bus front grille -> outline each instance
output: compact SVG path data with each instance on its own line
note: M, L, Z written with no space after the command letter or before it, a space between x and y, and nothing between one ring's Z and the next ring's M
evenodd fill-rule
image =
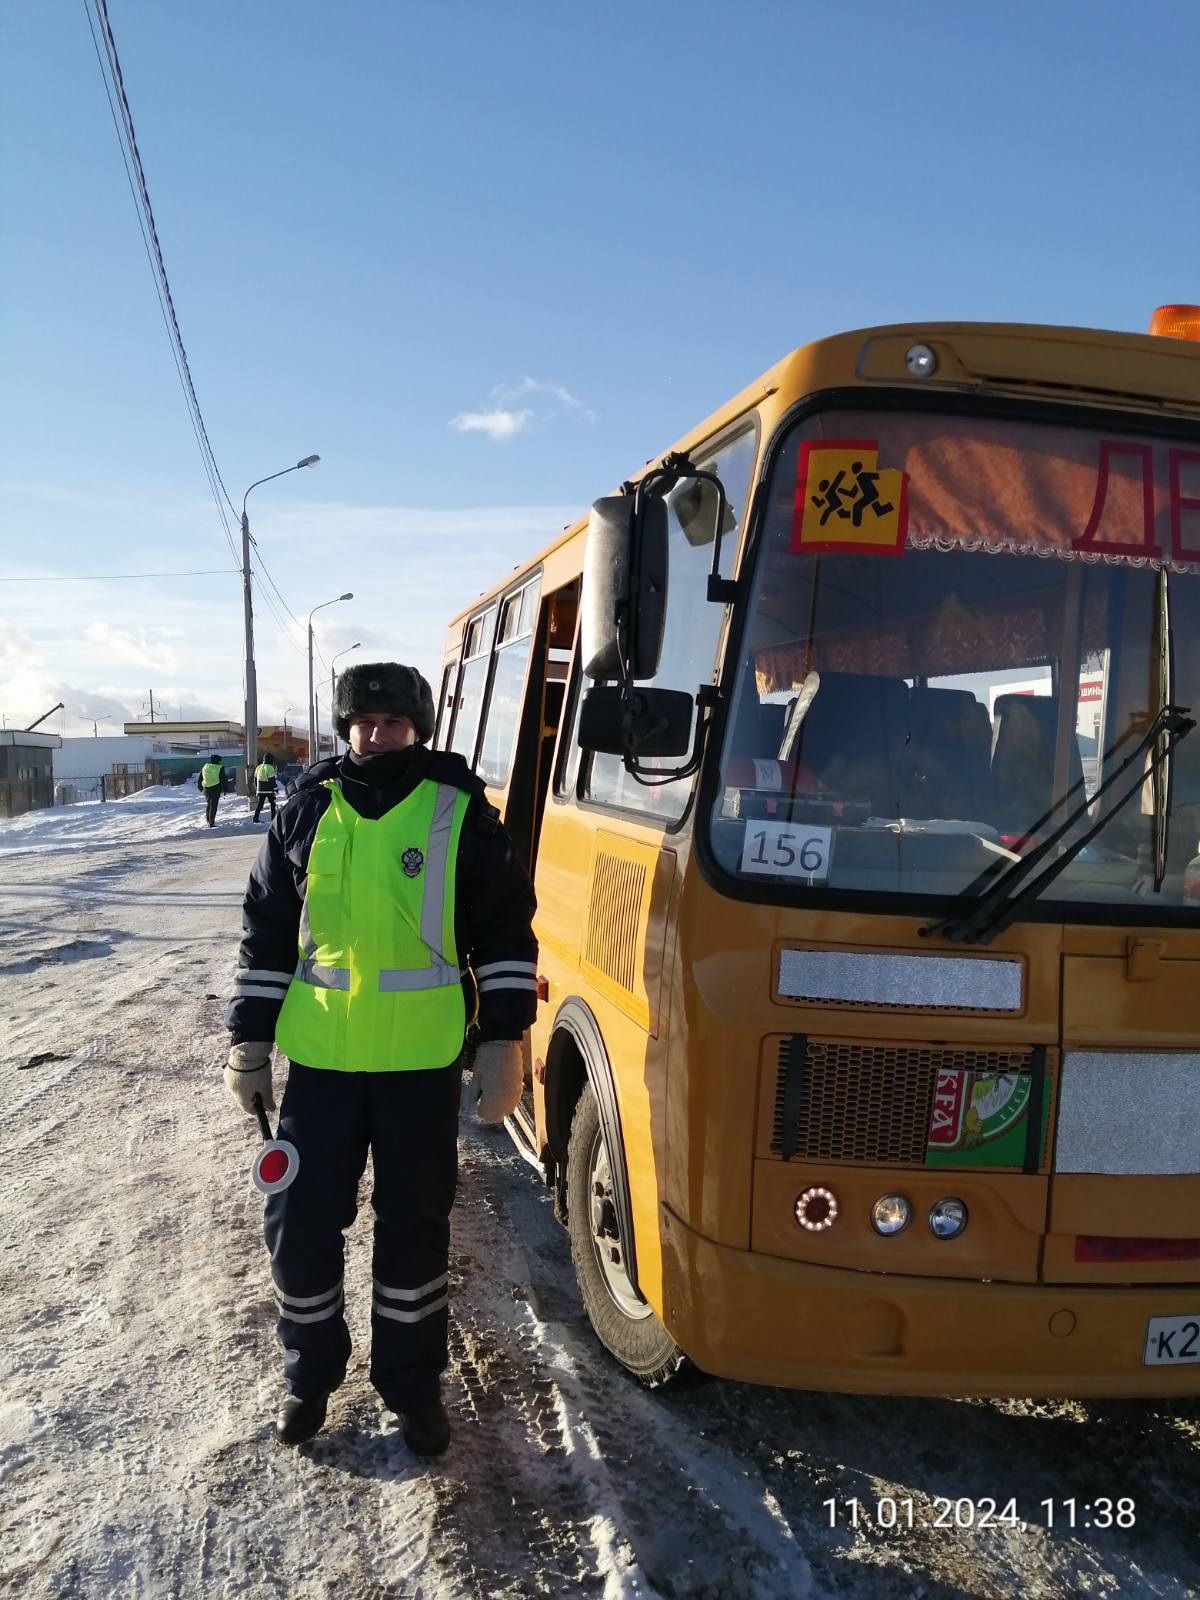
M1033 1065L1032 1049L977 1048L935 1044L867 1042L796 1035L780 1040L770 1150L785 1159L925 1166L934 1093L938 1072L1029 1073Z

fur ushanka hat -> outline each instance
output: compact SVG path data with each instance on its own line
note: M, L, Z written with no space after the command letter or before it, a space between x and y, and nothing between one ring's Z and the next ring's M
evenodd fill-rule
M414 724L418 741L426 744L433 736L435 722L434 705L430 685L416 669L402 664L390 663L349 665L337 679L334 704L334 726L339 737L348 743L349 723L352 717L380 713L408 716Z

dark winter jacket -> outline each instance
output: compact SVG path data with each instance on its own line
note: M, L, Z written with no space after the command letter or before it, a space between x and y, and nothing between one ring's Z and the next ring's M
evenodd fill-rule
M535 906L533 887L478 779L460 756L417 745L362 762L351 753L313 766L288 788L252 870L243 909L243 932L237 967L289 974L297 964L299 927L310 849L330 796L323 780L335 778L346 800L362 817L378 820L426 778L466 791L471 797L461 833L457 860L455 931L459 962L475 969L499 962L536 963L538 947L531 927ZM537 1013L534 989L485 986L479 997L479 1028L482 1039L519 1039ZM235 995L225 1015L234 1042L272 1040L285 991L277 996Z

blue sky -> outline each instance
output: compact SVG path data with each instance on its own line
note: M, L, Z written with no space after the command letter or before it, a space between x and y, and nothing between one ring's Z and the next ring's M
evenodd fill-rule
M359 598L321 614L320 648L410 659L432 674L447 617L602 493L797 344L843 329L909 319L1021 320L1142 329L1155 303L1200 299L1194 67L1200 12L1190 4L709 4L453 4L108 0L181 327L213 446L230 494L313 451L322 465L255 491L253 528L274 579L296 614L347 588ZM0 579L232 566L175 375L81 0L41 0L0 14L0 184L6 216L0 284ZM235 575L127 585L0 581L0 712L19 724L63 698L79 732L85 711L136 712L146 696L241 717L241 591ZM265 717L304 700L304 656L258 605L260 705Z

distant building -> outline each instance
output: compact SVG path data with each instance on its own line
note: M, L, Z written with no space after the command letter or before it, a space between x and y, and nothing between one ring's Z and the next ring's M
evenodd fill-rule
M53 752L61 747L61 738L55 734L17 730L1 730L0 735L0 817L10 817L53 803Z

